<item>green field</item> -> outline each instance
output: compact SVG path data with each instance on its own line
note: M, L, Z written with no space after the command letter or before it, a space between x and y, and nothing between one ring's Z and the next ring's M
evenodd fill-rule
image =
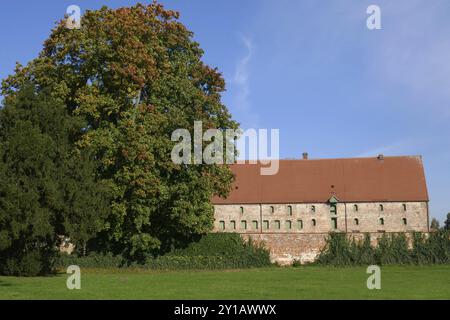
M365 283L368 276L364 267L339 268L306 266L297 268L289 267L220 271L150 271L128 270L82 270L81 281L81 290L67 290L66 285L67 275L63 273L49 277L20 278L10 277L0 277L0 299L401 299L450 299L450 266L385 266L381 268L381 290L368 290Z

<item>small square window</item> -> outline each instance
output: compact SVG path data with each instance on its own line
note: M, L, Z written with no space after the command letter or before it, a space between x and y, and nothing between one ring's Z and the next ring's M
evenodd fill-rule
M333 230L337 229L337 218L331 218L331 223L332 229L335 229Z
M278 231L281 227L280 221L279 220L275 220L274 223L276 231L277 229Z
M287 220L285 224L286 225L286 229L288 230L292 229L292 222L288 220Z

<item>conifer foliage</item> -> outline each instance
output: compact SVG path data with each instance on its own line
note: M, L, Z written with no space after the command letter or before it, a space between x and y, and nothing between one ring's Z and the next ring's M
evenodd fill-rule
M74 152L73 141L81 134L84 124L80 118L68 115L65 106L51 98L47 90L37 93L33 86L26 86L16 95L16 99L6 104L0 111L0 272L4 274L25 275L35 275L51 272L51 262L62 235L71 237L74 243L81 247L99 231L107 211L107 193L105 188L95 180L94 162L85 154Z

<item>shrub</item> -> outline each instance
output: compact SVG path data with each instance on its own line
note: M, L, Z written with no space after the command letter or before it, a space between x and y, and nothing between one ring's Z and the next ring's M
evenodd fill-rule
M406 264L439 264L450 263L450 232L442 231L430 233L428 237L421 233L414 233L412 240L412 247L408 248L408 240L405 234L384 234L378 240L378 245L375 247L370 244L370 236L367 234L362 242L354 239L349 239L346 234L340 233L333 233L328 236L326 245L315 262L316 264L341 266L377 264L378 265L395 264L399 265Z
M271 265L269 252L263 247L254 243L250 240L246 243L239 234L225 233L220 234L207 234L198 241L190 244L185 248L175 249L165 255L148 257L143 264L135 261L128 261L120 255L116 256L109 254L92 253L82 257L74 255L61 254L56 263L57 267L61 268L65 268L70 265L76 265L86 268L112 268L127 267L153 269L216 269L262 267Z
M35 250L35 251L12 254L8 256L2 256L1 259L3 260L0 264L0 274L8 276L23 276L28 277L48 274L53 271L53 252L48 252L41 250Z
M104 254L93 252L86 256L69 255L64 253L60 254L55 264L57 268L66 268L71 265L77 265L82 268L118 268L123 266L126 264L124 259L119 255L114 256L110 253Z

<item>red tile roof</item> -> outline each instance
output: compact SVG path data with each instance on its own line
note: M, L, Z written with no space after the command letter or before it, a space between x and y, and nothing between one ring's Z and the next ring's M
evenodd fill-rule
M403 156L401 157L385 157L381 160L376 157L370 158L301 160L280 160L278 174L265 176L260 174L260 164L235 164L230 167L237 178L228 199L213 197L213 204L302 203L324 203L333 195L343 202L422 201L429 201L422 160L421 156Z

